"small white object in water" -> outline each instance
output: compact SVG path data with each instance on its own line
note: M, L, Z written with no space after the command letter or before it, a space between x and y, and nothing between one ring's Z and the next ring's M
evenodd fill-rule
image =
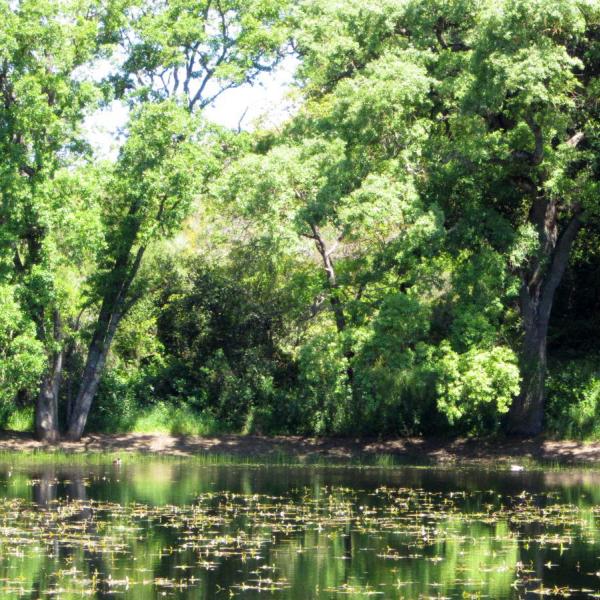
M524 466L515 464L513 464L510 466L510 470L514 472L520 472L525 470Z

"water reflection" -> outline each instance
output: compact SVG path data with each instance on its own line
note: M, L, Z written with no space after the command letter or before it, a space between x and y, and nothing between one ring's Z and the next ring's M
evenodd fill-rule
M520 598L535 594L553 597L591 598L600 591L599 536L596 505L600 499L600 474L571 471L518 473L468 470L402 469L386 470L364 469L203 467L184 462L146 461L139 464L70 467L10 465L0 467L0 597L5 598L139 598L262 598L266 595L289 600L332 598Z

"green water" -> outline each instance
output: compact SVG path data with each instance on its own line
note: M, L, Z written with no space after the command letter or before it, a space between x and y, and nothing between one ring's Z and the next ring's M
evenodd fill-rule
M575 471L516 473L472 470L319 468L202 466L187 462L145 461L138 464L98 466L29 466L23 463L0 465L0 598L195 598L275 598L301 600L316 598L506 598L547 597L600 598L600 473Z

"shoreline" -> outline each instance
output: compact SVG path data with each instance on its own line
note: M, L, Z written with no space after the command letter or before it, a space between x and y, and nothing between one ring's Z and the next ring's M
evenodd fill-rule
M299 463L323 462L330 461L334 464L361 462L385 465L389 464L454 465L468 464L483 465L505 464L519 461L565 465L579 465L600 466L600 442L589 442L546 439L542 437L522 439L504 438L399 438L379 440L375 439L325 438L294 436L237 435L233 434L200 437L163 434L88 434L78 442L63 441L53 444L38 442L31 434L2 431L0 435L0 453L42 454L55 452L75 455L90 454L139 454L159 457L168 456L184 458L197 456L208 457L226 456L241 460L270 461L283 457Z

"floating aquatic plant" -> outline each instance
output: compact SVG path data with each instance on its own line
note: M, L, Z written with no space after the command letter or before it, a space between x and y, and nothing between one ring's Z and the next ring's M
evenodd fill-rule
M574 499L558 489L519 490L477 489L477 476L461 488L437 474L443 485L418 485L414 482L372 485L373 477L361 480L360 471L338 471L329 483L320 471L297 478L286 472L287 482L277 482L284 471L220 471L221 467L195 473L144 464L138 469L97 467L70 472L18 470L4 479L4 497L0 499L0 598L48 597L63 598L250 598L266 596L294 600L317 598L493 598L556 597L597 598L600 594L599 508L581 494ZM142 476L149 487L183 485L179 501L149 502L140 500L148 491L135 483ZM227 482L234 472L238 479L216 489L201 489L207 478L223 476ZM252 484L259 474L264 483Z

